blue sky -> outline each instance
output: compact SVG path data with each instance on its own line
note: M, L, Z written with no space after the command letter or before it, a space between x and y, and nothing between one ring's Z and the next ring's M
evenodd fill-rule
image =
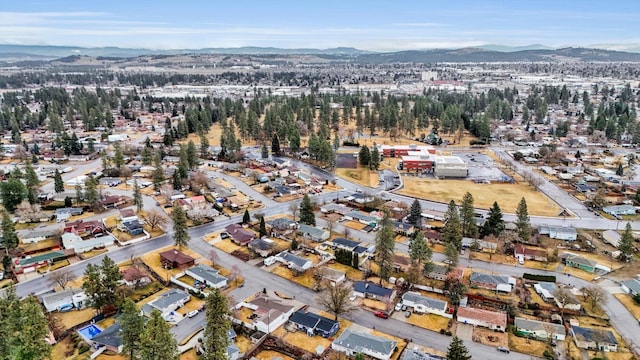
M51 0L35 1L0 0L0 44L29 44L136 47L160 49L257 46L325 48L347 46L376 51L437 48L456 48L486 44L517 45L542 44L554 47L602 44L640 44L640 1L544 0L526 0L483 1L451 0L447 1L317 0L278 1L274 0L247 1L187 0L180 1L96 0Z

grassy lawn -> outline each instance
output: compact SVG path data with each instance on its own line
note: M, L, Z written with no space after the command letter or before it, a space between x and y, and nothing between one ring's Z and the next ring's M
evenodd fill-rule
M352 182L365 187L372 187L374 188L378 186L378 177L377 172L373 171L363 167L359 167L356 169L348 169L340 168L336 169L336 175L345 179Z
M379 310L385 311L387 310L387 306L384 302L371 299L362 299L362 307L374 310L374 311Z
M72 327L82 323L88 321L97 314L94 308L86 308L82 310L76 310L67 312L57 313L55 315L60 321L63 326L68 329Z
M367 226L367 225L364 224L357 221L345 221L343 224L343 225L352 229L358 230L362 230L363 228Z
M316 281L313 277L313 273L310 269L303 274L296 276L295 277L293 272L285 266L279 265L281 266L275 266L270 272L286 279L297 283L303 286L308 288L312 288Z
M566 351L567 359L572 360L581 360L582 358L580 350L575 344L573 337L569 336L567 336L565 341L566 345Z
M425 329L437 332L441 329L447 329L449 319L442 316L437 315L433 314L419 314L413 313L410 317L406 319L406 322Z
M78 356L78 350L76 349L74 353L69 357L65 356L65 353L73 348L73 344L70 337L66 337L63 341L56 343L52 348L50 359L53 360L79 359L87 359L90 355L89 351L82 355Z
M355 281L358 281L363 279L363 275L362 271L359 270L352 267L335 262L332 264L328 264L328 267L345 273L348 279Z
M510 350L534 356L538 357L542 357L545 349L547 348L547 343L544 341L534 340L516 336L509 332L509 346Z
M85 259L89 259L89 258L97 256L105 253L108 252L108 249L99 249L97 250L92 250L81 254L81 257Z
M238 335L236 339L235 343L238 347L241 353L246 353L251 346L252 346L251 341L248 337L240 335Z
M163 268L161 264L159 253L166 251L176 249L177 251L178 247L176 246L171 246L163 248L145 254L140 257L143 262L148 266L157 274L161 276L166 279L182 271L181 269L172 269L168 270ZM200 257L198 254L186 247L183 247L180 251L196 259Z
M50 238L33 244L30 243L26 244L22 244L21 242L20 247L26 252L37 251L39 250L51 248L55 246L61 246L61 242L62 241ZM18 230L17 226L15 230Z
M37 269L38 273L46 273L46 272L55 270L69 265L70 263L68 259L66 259L56 262L50 266L45 268L46 267L39 268Z
M228 239L224 239L213 244L213 246L227 253L232 253L237 250L248 253L248 249L245 247L240 246L234 243L230 240Z
M108 351L106 351L98 356L95 360L126 360L129 358L128 357L122 354L115 354Z
M556 269L558 264L557 262L551 262L553 263L546 262L542 262L530 260L526 260L523 266L527 268L542 270L547 270L552 271Z
M570 276L574 276L587 281L593 281L593 280L596 276L596 274L592 273L579 269L567 266L564 266L561 272L564 273L568 273L572 275Z
M492 330L484 328L477 327L473 329L472 337L473 341L486 345L495 347L502 346L508 346L509 344L508 334L506 333L495 332Z
M318 336L309 337L305 332L301 331L294 332L290 332L285 334L283 338L285 342L305 350L311 353L315 353L318 346L321 346L326 349L329 348L332 342L331 340Z
M558 205L542 193L537 191L531 186L525 183L511 184L479 184L466 180L439 180L410 177L403 177L404 186L399 193L420 198L447 203L452 199L461 204L465 192L472 193L476 207L488 209L492 206L493 202L497 201L503 213L514 213L521 198L525 197L530 215L545 216L557 216L561 210Z
M472 251L469 256L471 260L472 259L488 262L490 262L511 265L516 265L517 261L513 256L497 253L492 254L488 253Z
M640 305L636 304L633 300L631 296L627 294L614 294L614 297L621 302L626 309L637 319L640 320Z

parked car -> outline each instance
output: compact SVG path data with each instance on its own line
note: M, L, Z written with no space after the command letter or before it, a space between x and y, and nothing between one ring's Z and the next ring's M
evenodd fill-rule
M198 314L198 310L194 310L189 312L185 315L189 318L191 318L197 315Z
M220 234L220 238L222 239L226 239L229 238L229 234L225 232L223 232Z
M411 311L406 311L405 313L405 317L408 318L411 316Z
M396 311L400 311L402 308L402 303L397 303L394 309Z
M384 319L388 319L389 316L388 313L387 313L383 311L377 311L373 314L377 317L379 317Z
M501 346L497 348L498 351L506 353L510 353L510 351L507 347Z

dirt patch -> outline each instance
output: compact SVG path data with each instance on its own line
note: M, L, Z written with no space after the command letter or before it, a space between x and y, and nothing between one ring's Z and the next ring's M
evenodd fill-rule
M365 228L367 225L361 223L356 221L345 221L343 225L350 228L357 230L361 230Z
M509 346L510 350L534 356L538 357L542 357L544 352L547 347L547 343L544 341L534 340L516 336L513 334L509 334L509 340L508 338Z
M530 215L547 216L557 216L561 210L557 204L542 193L535 190L532 186L523 183L515 184L479 184L466 180L440 180L411 177L403 177L404 187L399 193L429 200L447 203L452 199L458 203L462 203L462 197L465 192L472 193L475 207L489 209L496 200L504 213L514 213L521 198L525 197Z
M499 346L508 346L509 342L508 335L507 333L496 332L492 330L481 328L474 328L472 336L472 340L479 343L490 346L498 347Z

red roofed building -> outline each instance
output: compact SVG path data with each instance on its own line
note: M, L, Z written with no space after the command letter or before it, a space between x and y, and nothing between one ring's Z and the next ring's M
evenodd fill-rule
M547 260L547 252L543 250L529 248L521 244L517 244L514 249L514 254L517 259L522 258L525 260L533 260L537 261L546 262Z
M194 265L195 259L190 256L183 253L179 251L174 249L160 253L161 262L164 268L168 269L179 268L184 268L189 267Z
M65 223L64 232L72 232L77 235L82 237L104 233L106 230L103 224L99 221L91 221L77 220L77 221Z
M239 245L246 245L252 240L256 238L255 234L251 231L244 228L238 224L231 224L227 226L226 225L225 229L230 236L233 241L234 242Z
M457 313L457 321L461 323L484 327L494 330L503 332L506 331L507 323L507 314L505 313L498 312L481 309L466 307L459 307Z

